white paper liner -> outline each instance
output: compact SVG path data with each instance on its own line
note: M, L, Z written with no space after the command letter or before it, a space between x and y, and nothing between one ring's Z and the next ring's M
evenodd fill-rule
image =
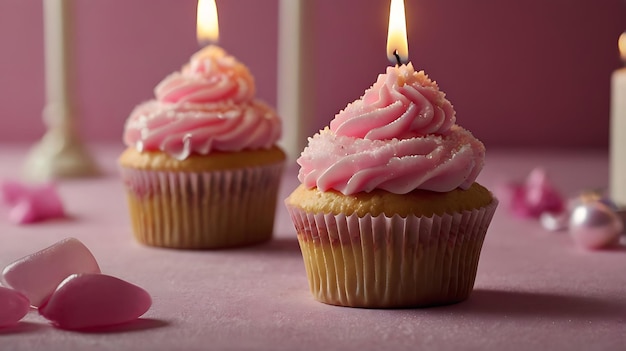
M204 249L229 247L257 243L269 240L272 235L278 188L282 172L283 162L264 166L205 172L175 172L144 170L122 167L121 174L126 186L134 234L138 241L148 245L175 248Z
M334 305L377 308L433 306L458 302L466 299L473 288L481 249L489 225L499 202L495 198L491 204L483 208L460 213L429 217L418 217L412 214L405 218L398 215L392 217L367 215L363 217L317 213L308 213L297 207L286 204L296 229L312 294L319 301Z

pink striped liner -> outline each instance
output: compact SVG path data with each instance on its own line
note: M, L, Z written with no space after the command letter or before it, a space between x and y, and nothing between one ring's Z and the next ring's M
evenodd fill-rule
M421 217L410 215L406 218L396 215L388 218L384 215L359 217L355 214L349 216L306 212L296 206L286 205L297 232L311 291L315 299L324 303L343 306L375 308L421 307L455 303L467 299L473 288L481 249L489 225L499 202L495 198L489 206L469 211L441 216Z
M211 249L254 244L269 240L272 236L278 188L282 174L283 162L272 165L207 172L172 172L121 168L121 175L126 186L131 220L135 237L138 241L147 245L174 248L197 249Z

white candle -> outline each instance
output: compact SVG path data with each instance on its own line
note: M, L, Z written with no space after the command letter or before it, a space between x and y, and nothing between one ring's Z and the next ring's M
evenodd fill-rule
M72 115L70 97L68 93L69 84L68 83L68 52L67 31L66 24L69 16L68 15L67 0L43 0L44 18L44 37L45 83L46 105L44 113L44 117L48 126L68 128L71 123Z
M315 76L312 47L314 31L311 14L315 1L305 0L281 0L279 4L278 72L277 97L278 112L283 121L283 135L281 143L290 160L295 160L300 154L306 144L308 131L307 127L314 118L314 80Z
M25 176L35 180L93 175L97 173L97 168L77 136L70 83L71 75L69 28L70 20L69 10L70 0L43 0L44 18L44 42L46 106L43 111L43 118L47 128L47 132L41 141L33 147L26 161L25 170Z
M611 83L611 115L610 138L610 197L621 207L626 207L626 67L613 71ZM626 62L626 31L620 37L618 42L621 56L623 61Z

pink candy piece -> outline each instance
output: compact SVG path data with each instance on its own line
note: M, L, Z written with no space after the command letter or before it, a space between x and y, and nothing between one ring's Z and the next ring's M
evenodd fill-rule
M49 299L39 309L39 313L52 322L55 326L65 329L80 329L109 326L132 321L144 314L151 307L151 298L147 291L137 286L120 279L111 276L100 274L73 274L63 281Z
M0 182L0 196L3 202L8 205L14 205L18 202L20 198L27 197L28 191L27 187L23 184L19 182L15 181L4 180Z
M9 219L13 222L19 224L24 224L31 223L48 219L65 217L63 205L59 196L53 183L47 183L36 185L26 185L20 182L14 181L2 181L0 184L0 191L2 199L10 208Z
M516 183L507 184L501 188L499 196L505 203L508 202L513 213L518 216L524 218L536 218L540 217L542 213L546 212L555 214L559 214L565 210L565 203L563 198L550 181L545 171L540 168L535 168L528 176L525 182L520 184Z
M6 285L22 293L29 299L31 304L36 307L40 306L43 301L48 298L62 281L70 275L76 273L100 273L100 269L94 257L87 247L75 238L67 238L49 247L20 259L10 264L3 270L2 277Z
M28 298L19 292L5 287L0 286L0 327L4 327L13 325L20 321L25 316L29 310L30 304Z

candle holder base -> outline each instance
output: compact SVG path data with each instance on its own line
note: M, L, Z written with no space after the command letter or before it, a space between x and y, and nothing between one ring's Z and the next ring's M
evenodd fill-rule
M79 139L74 135L69 136L53 131L49 131L31 150L26 160L23 171L26 178L33 181L41 181L53 179L74 178L96 176L100 174L98 167Z

